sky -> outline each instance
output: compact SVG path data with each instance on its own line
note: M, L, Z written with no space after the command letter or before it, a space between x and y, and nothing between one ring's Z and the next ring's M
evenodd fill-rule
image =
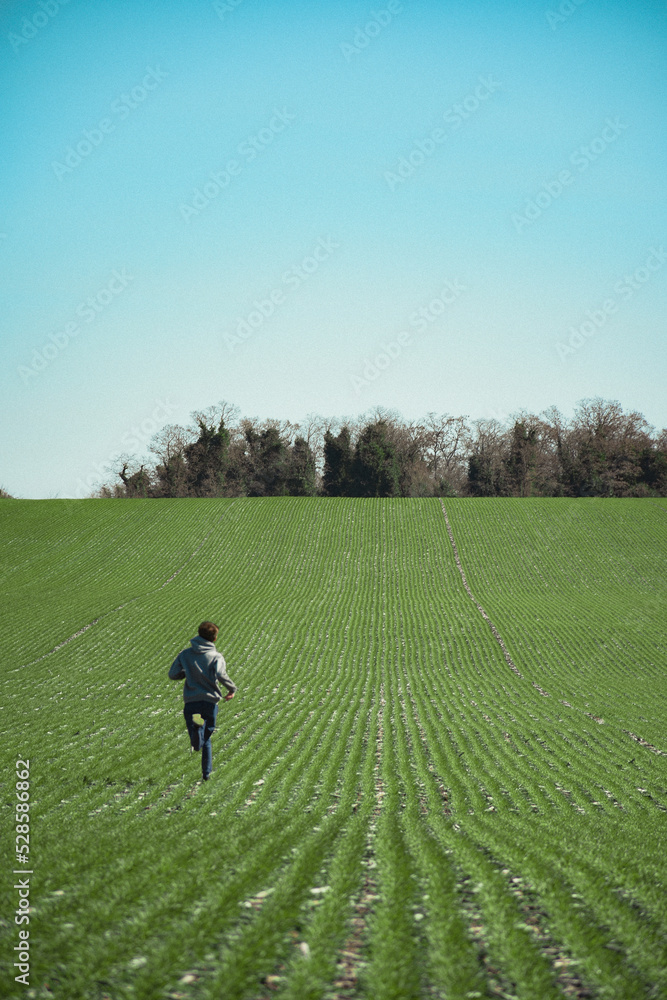
M326 0L179 0L26 0L0 3L0 111L4 125L0 177L0 404L2 420L0 487L21 498L86 496L121 452L145 457L152 434L168 423L189 424L191 413L226 400L248 417L300 420L311 414L355 417L381 405L413 420L431 412L504 420L523 408L536 414L555 404L568 419L581 399L600 396L641 412L656 429L667 425L667 220L665 135L667 7L662 0L513 0Z

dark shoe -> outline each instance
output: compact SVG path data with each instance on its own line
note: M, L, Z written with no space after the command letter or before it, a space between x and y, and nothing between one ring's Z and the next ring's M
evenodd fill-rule
M202 775L202 779L205 781L210 780L208 779L212 776L213 772L211 772L207 775Z

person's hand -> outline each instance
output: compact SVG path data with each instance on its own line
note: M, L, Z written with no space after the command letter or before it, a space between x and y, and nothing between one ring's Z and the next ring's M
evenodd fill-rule
M223 699L226 701L231 700L234 696L235 692L231 692Z

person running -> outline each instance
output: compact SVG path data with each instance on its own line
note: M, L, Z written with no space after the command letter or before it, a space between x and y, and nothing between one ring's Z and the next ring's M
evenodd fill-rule
M180 652L170 667L168 677L173 680L185 680L183 691L184 703L184 717L191 744L191 752L202 752L202 777L205 782L210 778L212 771L212 758L211 737L216 727L218 704L223 697L222 684L228 692L224 698L225 702L233 698L237 688L227 674L225 658L214 646L220 629L211 621L203 621L198 628L198 635L190 640L191 647Z

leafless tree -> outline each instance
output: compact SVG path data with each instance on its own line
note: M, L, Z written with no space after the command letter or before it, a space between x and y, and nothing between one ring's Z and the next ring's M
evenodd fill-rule
M472 495L489 496L508 495L509 490L506 474L506 466L508 435L506 427L495 418L483 418L473 421L473 429L467 439L466 444L468 470L466 488Z
M192 432L177 424L167 424L152 437L148 448L157 458L160 463L167 464L183 451L186 445L192 438Z
M652 429L641 413L634 411L625 414L619 402L595 398L582 400L578 405L568 434L561 449L561 461L566 491L571 495L623 496L644 494L646 488L641 485L642 473L642 454L654 450L655 444L651 436Z
M436 479L442 475L451 475L461 464L464 459L465 446L470 433L470 429L467 423L467 416L454 417L447 414L438 415L429 411L424 422L426 453L430 471Z
M288 446L292 446L296 438L300 432L300 425L287 420L279 420L275 418L267 418L260 423L260 430L265 431L271 429L275 429L283 442Z
M151 495L154 483L153 472L133 456L123 453L109 463L110 472L115 481L101 484L92 495L100 497L146 497Z
M557 445L557 432L549 422L536 415L521 410L511 416L511 426L507 436L505 461L508 487L511 495L524 497L535 496L550 496L558 493L559 467Z
M155 470L155 491L158 496L175 498L188 496L187 469L185 455L185 450L188 444L196 438L193 429L185 429L181 426L171 424L166 426L154 435L149 445L149 449L157 458Z

